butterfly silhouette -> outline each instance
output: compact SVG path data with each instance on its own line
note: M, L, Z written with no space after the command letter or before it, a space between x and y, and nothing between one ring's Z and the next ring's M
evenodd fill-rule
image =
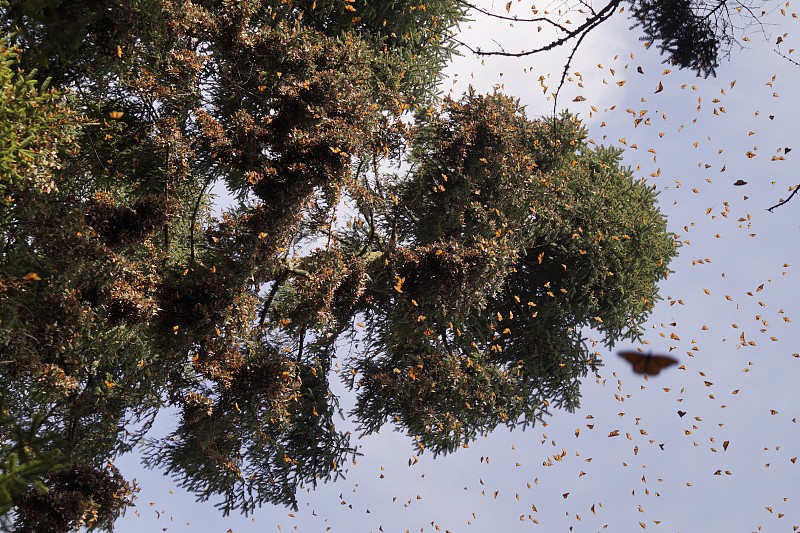
M670 356L664 355L655 355L650 353L644 354L637 351L621 351L617 354L631 364L635 374L654 376L659 374L662 369L678 364L678 360Z

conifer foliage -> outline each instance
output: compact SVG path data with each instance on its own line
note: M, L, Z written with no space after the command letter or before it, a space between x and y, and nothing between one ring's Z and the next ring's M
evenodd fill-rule
M499 93L440 99L435 95L440 73L452 51L450 35L465 15L460 3L447 0L425 2L369 0L101 0L81 2L14 0L1 8L7 40L0 72L4 134L0 148L2 179L0 283L0 443L4 458L0 497L11 531L68 531L82 526L107 530L130 503L136 490L110 463L122 453L143 453L147 465L162 469L203 499L215 499L223 511L249 512L262 503L294 505L296 490L338 476L356 451L352 437L337 427L341 414L351 416L366 434L391 424L434 453L451 452L498 425L532 425L554 408L574 409L579 401L579 380L599 364L585 337L592 328L609 344L637 336L675 251L651 189L620 164L620 151L588 145L583 127L572 115L532 120L515 99ZM330 383L342 375L357 399L353 413L341 413ZM154 417L164 408L179 413L174 428L164 439L148 433ZM351 337L363 348L337 356L337 346ZM214 205L212 193L227 188L233 205Z
M707 77L714 74L719 62L721 50L727 52L734 39L733 29L726 0L703 1L689 0L636 0L631 2L631 12L635 22L633 27L641 27L645 34L642 39L651 45L656 41L662 53L667 55L667 60L681 68L687 68Z

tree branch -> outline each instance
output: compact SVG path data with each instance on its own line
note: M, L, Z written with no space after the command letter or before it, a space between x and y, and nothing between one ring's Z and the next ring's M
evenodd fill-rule
M547 23L565 32L569 31L562 25L557 23L546 17L538 17L530 19L520 18L513 16L505 16L494 13L474 5L464 0L456 0L458 3L489 17L515 22L524 22L528 23L533 22L540 22Z
M800 62L797 61L780 52L778 49L773 50L780 56L786 60L790 62L796 66L800 66Z
M574 30L568 31L566 35L553 41L541 47L521 52L507 52L502 50L488 51L483 51L478 48L474 48L457 39L452 39L457 43L476 55L487 56L523 57L551 50L560 46L571 40L582 36L590 31L599 24L612 16L622 0L612 0L593 16L589 18L582 24Z
M781 201L775 205L767 209L770 213L771 212L776 208L781 206L789 202L800 190L800 184L796 185L798 186L795 186L792 192L789 197L784 200Z
M569 68L575 55L583 40L591 29L591 28L580 35L565 63L558 87L553 95L554 96L553 113L555 118L557 110L557 105L558 97L567 77Z
M309 279L312 277L310 272L303 269L297 268L298 261L289 259L284 267L275 279L273 284L261 310L259 321L259 328L263 328L270 307L278 291L284 282L288 279L290 274Z
M213 174L210 174L206 179L202 187L195 203L190 222L190 262L195 263L195 229L197 217L202 200L208 187L213 179Z

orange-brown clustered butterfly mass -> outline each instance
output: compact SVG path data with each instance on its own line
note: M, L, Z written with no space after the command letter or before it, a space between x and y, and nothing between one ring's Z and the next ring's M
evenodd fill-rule
M644 354L636 351L621 351L617 354L631 364L633 370L636 374L654 376L659 374L662 369L678 364L678 359L665 355Z

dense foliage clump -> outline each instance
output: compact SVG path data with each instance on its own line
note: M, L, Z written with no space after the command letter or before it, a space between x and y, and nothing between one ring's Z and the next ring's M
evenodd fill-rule
M707 77L714 74L719 62L721 50L727 50L733 40L732 29L727 6L724 0L701 2L694 0L672 0L668 1L650 0L633 0L631 4L631 15L635 22L633 27L640 27L646 35L642 38L649 46L656 42L661 53L668 55L666 60L682 68L687 68Z
M449 452L499 425L534 424L554 407L572 409L578 405L580 379L600 364L584 338L591 327L609 344L638 335L674 253L674 243L655 204L655 193L620 164L620 151L589 145L582 125L572 116L531 119L516 100L499 93L439 99L436 81L452 50L449 37L465 14L459 2L415 2L275 0L223 1L154 0L78 2L16 0L1 8L7 39L0 64L2 135L0 142L0 397L1 505L11 531L68 531L82 526L108 528L130 503L136 490L109 462L143 442L146 464L164 469L201 498L222 497L221 509L249 512L262 503L294 505L297 488L338 476L355 451L349 435L335 426L341 413L329 383L341 369L358 402L351 415L367 434L391 423L435 453ZM167 407L180 413L173 431L162 440L148 435L155 414ZM355 335L366 341L334 370L337 342ZM224 187L233 198L227 208L211 202Z

